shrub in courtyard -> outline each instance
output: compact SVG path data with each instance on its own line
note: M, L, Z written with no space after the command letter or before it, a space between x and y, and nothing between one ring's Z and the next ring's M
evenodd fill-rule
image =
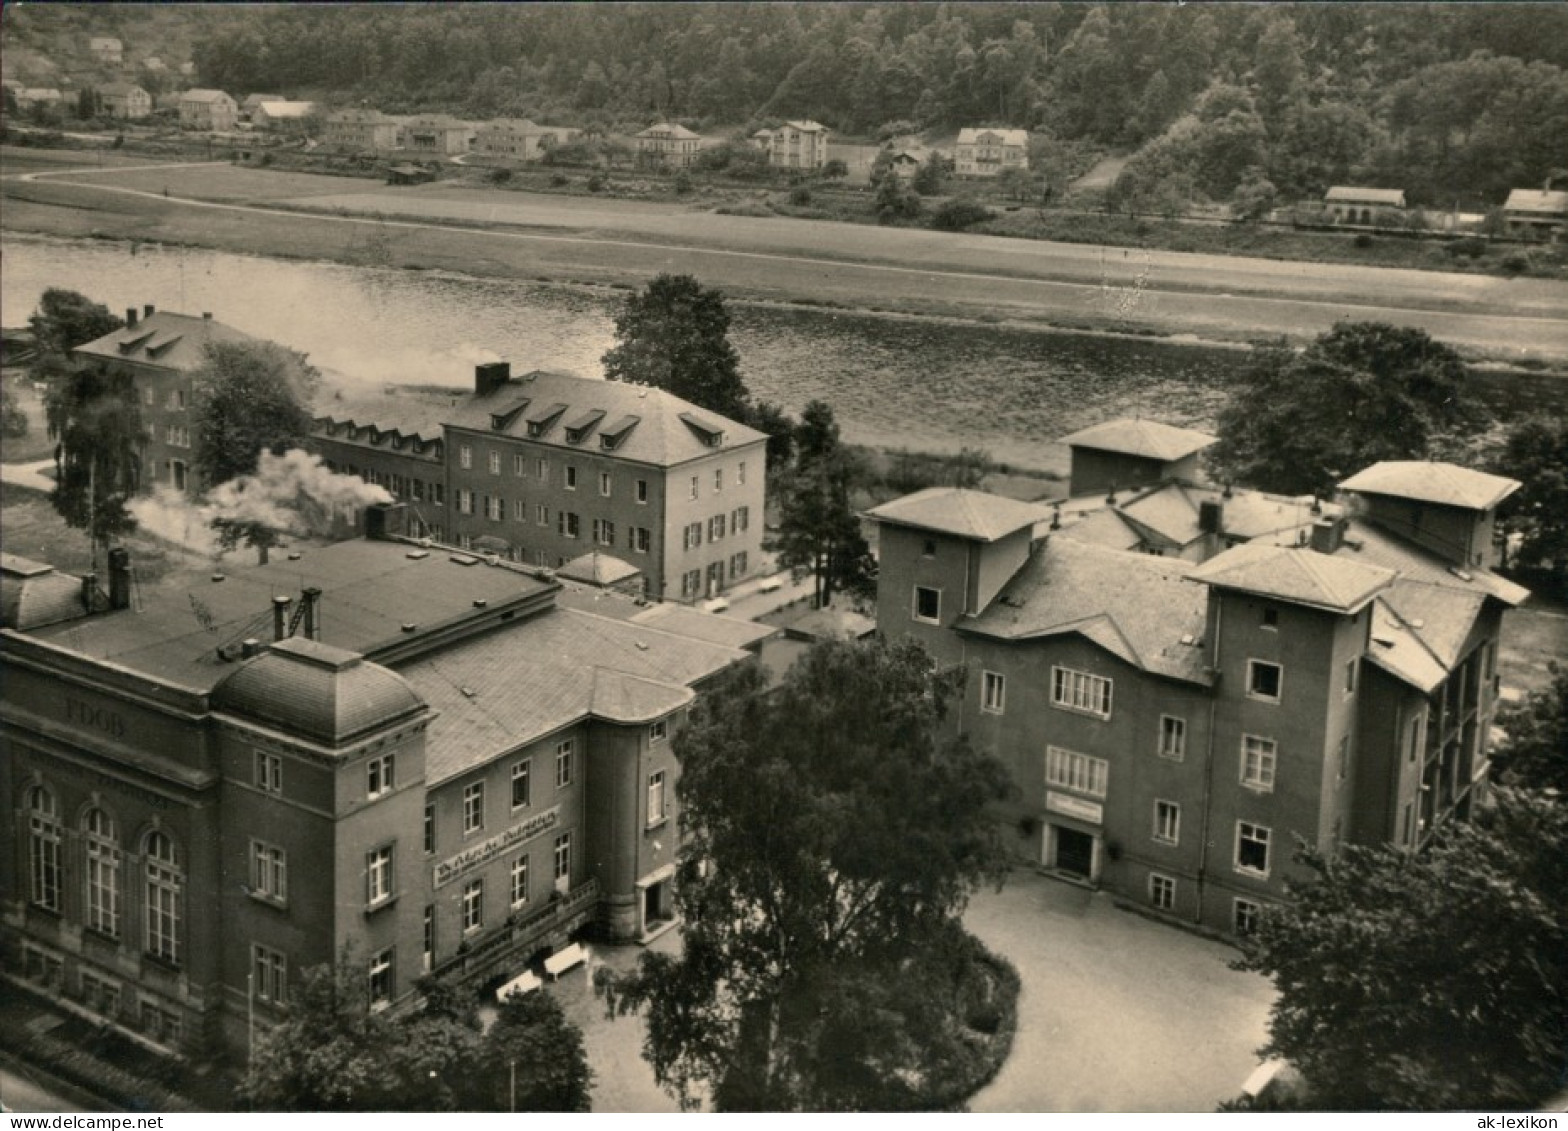
M957 232L995 218L995 213L977 201L965 198L956 198L947 201L936 210L930 221L931 227L940 230Z

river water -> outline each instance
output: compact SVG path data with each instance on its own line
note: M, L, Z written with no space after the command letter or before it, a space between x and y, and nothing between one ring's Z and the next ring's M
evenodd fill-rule
M1052 440L1078 428L1119 415L1141 415L1187 426L1208 427L1244 354L1236 350L1190 344L768 304L734 303L731 336L754 397L778 402L793 413L814 397L829 401L850 441L922 451L953 451L969 445L1017 467L1060 468L1065 454ZM117 241L70 240L6 233L0 251L0 325L22 326L47 286L77 290L117 311L147 304L188 313L207 312L240 330L302 350L334 379L373 388L390 382L471 386L473 365L481 361L508 360L516 373L546 367L598 377L602 355L613 343L613 318L625 294L612 288L476 278L448 273L285 260ZM1540 398L1487 377L1482 390L1490 401ZM1528 378L1529 385L1547 388L1561 406L1562 382Z

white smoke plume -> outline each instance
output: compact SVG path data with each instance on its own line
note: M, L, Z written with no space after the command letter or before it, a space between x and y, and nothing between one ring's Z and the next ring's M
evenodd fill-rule
M391 493L356 476L342 475L325 468L319 455L293 448L281 455L262 452L255 475L242 476L212 488L203 500L191 501L172 489L163 488L151 496L133 499L128 508L142 527L200 553L217 556L219 544L209 525L216 518L260 524L280 532L301 536L331 534L333 525L353 520L355 509L392 501Z

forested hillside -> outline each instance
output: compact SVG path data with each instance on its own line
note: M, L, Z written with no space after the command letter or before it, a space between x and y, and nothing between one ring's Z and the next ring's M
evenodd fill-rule
M874 136L910 125L938 132L976 123L1019 126L1129 151L1154 141L1156 153L1133 173L1187 179L1178 185L1217 199L1231 194L1250 166L1286 196L1314 195L1329 183L1355 178L1408 189L1414 202L1443 206L1495 204L1510 187L1535 186L1568 162L1568 4L1081 5L1077 4L646 4L601 5L300 5L200 7L193 51L200 82L240 94L260 90L375 105L389 112L443 110L475 117L524 116L608 129L638 127L667 116L708 130L748 127L782 117L813 117L844 135ZM54 4L21 11L30 29L45 26Z

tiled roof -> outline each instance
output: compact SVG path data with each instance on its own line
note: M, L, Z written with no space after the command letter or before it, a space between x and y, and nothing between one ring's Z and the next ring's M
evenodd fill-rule
M1216 587L1230 589L1348 614L1358 610L1389 585L1395 576L1394 571L1304 549L1249 543L1230 548L1193 570L1192 579Z
M1139 456L1168 462L1181 459L1217 442L1217 438L1204 433L1151 420L1125 418L1107 422L1080 430L1062 438L1062 443L1072 446Z
M1391 496L1474 510L1489 510L1522 486L1518 481L1443 462L1423 461L1382 461L1363 470L1338 484L1341 490Z
M1019 129L961 128L956 145L976 144L983 135L993 135L1005 145L1014 146L1028 146L1028 131Z
M1568 215L1568 191L1552 191L1516 189L1511 191L1504 205L1505 211L1539 213L1559 216Z
M305 585L321 588L320 635L322 642L360 654L418 639L402 627L411 622L432 629L475 613L474 601L485 600L491 615L508 602L541 600L553 586L505 565L459 564L454 558L477 563L474 557L435 548L424 554L407 544L358 540L305 549L296 561L276 549L268 566L247 565L245 559L223 565L222 581L184 577L144 588L139 608L43 628L32 634L91 658L105 660L199 692L208 690L236 668L216 655L217 647L249 637L272 640L272 596L288 594L296 599Z
M1358 187L1354 186L1334 186L1327 189L1324 200L1332 202L1347 202L1389 205L1403 207L1405 203L1405 194L1403 190Z
M285 118L292 119L303 118L311 113L315 108L315 103L310 101L267 100L258 104L258 109L267 116L271 118Z
M257 341L248 334L215 320L170 312L158 311L139 320L135 326L126 327L74 348L71 354L117 361L127 361L187 373L205 364L205 346L209 343L243 343Z
M409 395L382 395L369 397L341 397L319 398L313 411L315 420L361 427L373 427L382 432L393 432L405 436L415 436L425 440L439 439L442 435L441 419L444 407L450 405L451 398L436 399Z
M570 450L600 451L597 429L591 431L577 444L568 444L561 418L571 419L591 410L603 411L607 420L633 415L640 419L613 448L616 457L666 468L721 451L765 441L765 434L697 407L661 389L545 371L537 371L511 381L485 397L470 395L442 414L441 420L450 425L494 434L527 437L526 413L520 409L560 404L566 409L540 437L528 437L533 442ZM720 446L713 447L682 416L702 422L724 435ZM492 428L492 416L514 414L501 433Z
M1404 623L1382 599L1373 602L1371 641L1366 653L1368 660L1425 693L1430 693L1448 677L1449 671L1425 645L1417 633Z
M230 97L222 90L202 89L191 89L183 92L180 96L182 102L215 103Z
M1413 581L1422 581L1449 589L1477 592L1493 597L1511 606L1517 606L1529 596L1529 590L1492 572L1474 567L1458 569L1428 551L1399 539L1365 520L1354 519L1348 524L1345 539L1335 556L1392 570Z
M1181 560L1116 551L1055 536L1034 549L1028 561L980 614L959 619L957 628L1004 639L1020 640L1075 632L1136 667L1150 672L1200 684L1209 682L1204 667L1205 593L1200 587L1185 584L1194 567Z
M956 488L935 487L925 489L878 506L866 512L867 516L885 522L954 535L983 542L991 542L1049 518L1051 513L1044 507L982 492Z
M638 138L688 140L697 139L701 136L678 124L666 123L659 123L637 134Z
M1451 668L1460 657L1462 648L1487 597L1478 591L1464 591L1399 577L1380 598L1422 641L1442 664Z
M81 579L57 572L52 566L0 551L0 626L25 631L84 616L86 611L83 601Z
M749 655L739 649L572 608L557 608L510 630L476 637L396 668L438 714L428 733L426 779L432 785L478 766L502 751L512 749L603 711L612 721L641 722L689 702L689 686Z
M412 717L424 710L424 703L404 679L381 665L364 661L360 655L308 639L290 638L274 643L261 655L243 664L213 689L213 705L228 712L295 732L328 745L345 743L372 730Z
M814 121L808 120L802 121L796 120L792 120L785 123L785 125L798 131L807 133L824 132L828 132L826 127Z
M1140 532L1130 527L1116 510L1107 507L1089 512L1076 521L1064 523L1060 533L1061 537L1118 550L1132 550L1138 548L1143 540Z
M630 617L633 622L659 628L692 638L735 648L749 648L781 633L777 627L719 614L706 613L671 601L648 606Z

